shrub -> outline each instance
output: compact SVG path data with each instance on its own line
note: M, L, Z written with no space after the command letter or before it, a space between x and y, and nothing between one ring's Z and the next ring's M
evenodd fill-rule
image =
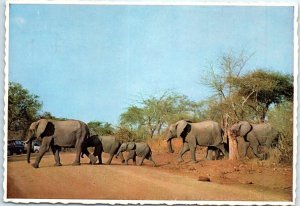
M281 153L280 158L280 162L288 163L292 163L293 159L293 103L291 102L287 102L287 101L276 106L271 110L268 113L269 122L280 132L280 136L278 145L278 149L279 149Z

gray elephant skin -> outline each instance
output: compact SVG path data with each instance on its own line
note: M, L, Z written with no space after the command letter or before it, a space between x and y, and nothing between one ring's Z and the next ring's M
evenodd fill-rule
M167 140L169 152L172 153L174 152L172 145L171 140L176 137L181 137L183 140L183 146L180 152L178 161L182 163L183 159L182 157L187 151L191 151L191 161L196 164L196 149L197 145L202 146L208 146L208 153L214 152L212 151L218 149L227 157L228 153L225 149L225 146L223 140L223 132L220 126L217 122L208 120L196 123L191 122L186 120L182 120L170 125L167 136ZM207 154L207 157L211 155Z
M41 160L44 154L51 148L55 158L55 166L61 166L60 158L59 153L62 147L76 147L76 156L73 165L80 165L80 156L82 149L83 142L89 138L89 130L86 124L80 121L76 120L67 120L63 121L44 119L40 119L30 125L27 136L27 162L30 163L31 148L33 140L38 139L42 142L34 164L31 165L35 168L38 168ZM90 160L95 163L96 157L89 155Z
M235 138L239 136L244 138L244 141L242 141L237 138L238 142L238 147L240 147L242 152L242 157L246 156L247 150L250 146L252 148L254 153L258 158L263 159L267 159L266 154L260 154L258 150L259 146L265 146L269 149L272 146L278 144L279 132L268 123L252 124L247 121L241 121L231 126L230 130L232 134Z
M130 142L126 143L122 143L122 144L119 149L117 154L119 154L123 152L128 151L129 153L126 159L125 158L125 162L126 166L128 164L128 160L132 159L134 164L136 165L136 156L138 156L142 158L139 164L137 165L142 165L145 158L152 162L153 166L156 166L156 164L152 158L152 152L150 146L146 143L141 142L137 143L133 142Z
M102 164L102 152L107 153L110 155L109 158L105 164L106 164L110 165L112 161L112 158L117 154L118 150L121 145L121 142L114 136L103 136L93 135L86 141L83 148L82 156L83 158L83 154L87 154L88 157L89 153L87 150L88 147L94 147L94 151L93 155L98 157L99 164ZM121 159L122 164L123 162L124 164L124 158L122 154L122 153L117 156Z

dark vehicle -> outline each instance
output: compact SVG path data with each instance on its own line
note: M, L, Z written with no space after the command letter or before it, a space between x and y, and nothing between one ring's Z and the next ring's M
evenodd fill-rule
M19 140L8 140L8 155L13 155L14 153L19 154L21 154L25 152L24 144L23 141Z

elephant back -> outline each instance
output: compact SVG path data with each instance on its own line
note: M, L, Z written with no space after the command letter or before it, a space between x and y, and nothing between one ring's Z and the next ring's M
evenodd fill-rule
M103 146L103 150L105 153L109 153L113 150L114 150L120 146L120 143L115 136L100 136L100 141L101 141Z
M253 132L260 144L263 145L268 142L271 142L277 138L278 138L279 133L278 132L271 124L267 123L263 123L259 124L252 124L253 128Z
M216 122L211 120L206 120L208 121L204 121L196 123L192 123L193 132L198 135L197 140L199 143L203 141L203 144L207 143L209 145L217 145L223 142L223 138L222 134L223 134L221 126Z

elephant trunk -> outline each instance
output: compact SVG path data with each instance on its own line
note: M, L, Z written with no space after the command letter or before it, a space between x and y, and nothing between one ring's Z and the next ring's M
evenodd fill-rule
M121 147L120 147L117 152L116 154L116 158L118 156L120 156L120 153L123 157L122 152L123 152Z
M28 141L27 142L27 162L30 163L31 150L32 146L32 141L30 140Z

